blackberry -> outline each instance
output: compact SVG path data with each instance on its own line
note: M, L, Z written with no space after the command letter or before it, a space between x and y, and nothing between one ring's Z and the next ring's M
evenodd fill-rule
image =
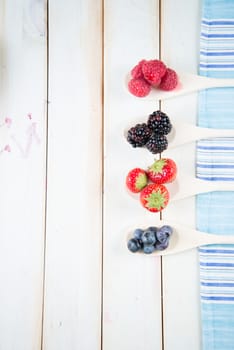
M160 111L156 111L149 115L149 117L147 123L148 127L156 133L162 135L166 135L171 131L172 127L169 117L164 113Z
M153 134L152 135L146 144L146 148L152 153L155 154L160 153L167 149L168 143L166 136L163 135Z
M149 139L152 133L152 130L145 124L147 123L141 123L143 124L138 124L128 130L127 135L127 141L134 147L140 147L144 146Z

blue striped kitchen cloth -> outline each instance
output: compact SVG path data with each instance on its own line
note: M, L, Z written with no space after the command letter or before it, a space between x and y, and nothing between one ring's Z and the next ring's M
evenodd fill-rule
M203 350L234 350L234 245L210 245L199 248L202 331ZM200 45L200 75L214 77L234 78L234 0L203 0ZM210 140L202 140L197 143L197 158L196 163L197 177L209 181L234 181L234 138L221 139L217 138ZM197 228L205 232L229 235L234 235L234 192L213 192L205 194L198 195L196 200ZM211 128L234 128L234 88L217 88L202 91L199 95L198 125Z

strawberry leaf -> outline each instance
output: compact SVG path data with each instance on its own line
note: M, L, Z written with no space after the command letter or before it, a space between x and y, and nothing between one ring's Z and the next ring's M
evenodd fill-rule
M146 199L147 202L146 207L150 208L150 209L154 208L158 210L162 209L160 208L165 208L166 204L166 199L163 193L159 190L155 191L153 191Z
M138 175L135 185L136 188L140 190L146 186L147 184L147 178L145 174L141 174L139 175Z
M153 163L153 165L149 168L150 170L151 171L155 173L163 173L163 169L166 163L166 160L164 159L160 159Z

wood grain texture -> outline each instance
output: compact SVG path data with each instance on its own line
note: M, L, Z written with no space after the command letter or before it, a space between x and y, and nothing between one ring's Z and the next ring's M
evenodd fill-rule
M40 2L40 6L34 8L35 2L10 0L0 2L1 24L1 47L0 62L1 66L0 83L0 188L1 195L0 206L0 278L1 282L0 295L0 350L39 350L41 346L42 292L43 272L45 179L45 136L46 64L45 60L46 52L46 40L45 33L39 33L35 26L35 17L30 15L29 6L33 8L35 14L43 29L45 14L44 0Z
M123 135L125 127L146 120L149 114L160 107L158 103L133 97L124 88L125 74L141 59L159 58L160 48L160 25L159 0L78 0L16 0L0 0L0 189L1 196L0 205L0 350L163 350L201 350L199 302L198 261L196 250L162 259L129 253L126 247L127 228L146 218L153 224L155 215L145 211L137 201L132 199L125 189L125 177L129 170L135 167L147 168L155 158L152 154L130 147ZM197 73L200 3L195 0L161 0L162 9L161 24L161 57L172 68ZM163 102L161 107L172 119L194 123L196 119L197 94ZM178 221L195 227L195 199L170 204L163 212L163 218ZM195 144L190 144L163 154L176 160L179 168L190 174L194 172L195 156ZM49 1L49 60L47 63L46 22L46 5ZM43 277L46 285L43 304ZM45 252L45 276L42 275ZM47 78L50 93L47 97ZM103 156L105 165L103 174ZM46 107L48 97L48 112Z
M158 108L158 104L154 102L136 98L125 91L124 84L125 76L136 63L143 58L150 59L159 56L159 21L158 2L154 0L140 1L119 1L105 0L105 183L104 192L105 196L104 225L104 291L103 350L143 350L161 350L161 328L160 259L129 253L126 247L126 231L128 226L133 226L136 222L141 222L141 217L147 216L151 221L155 215L146 212L139 202L132 199L125 189L125 178L129 170L135 167L147 167L155 158L149 153L143 157L140 149L133 149L125 140L123 134L125 128L130 124L135 125L139 119L144 121L151 112Z
M165 350L172 350L176 349L185 350L197 350L201 348L199 293L199 275L197 249L163 259L163 265L164 297L163 301L164 309L164 320ZM177 1L169 0L162 0L162 58L168 65L176 70L197 73L198 58L199 52L200 15L199 2L181 0ZM197 94L190 95L166 101L162 103L162 109L170 116L172 120L196 123ZM163 218L173 219L190 227L195 227L195 198L190 198L175 203L171 203L163 213ZM195 143L179 147L175 150L166 152L166 155L176 161L178 167L178 171L182 171L186 174L195 174Z
M70 1L65 4L63 0L51 0L49 8L49 72L48 175L46 265L44 336L44 350L74 350L78 349L87 350L100 348L101 302L101 213L102 195L101 179L102 175L101 150L101 121L102 117L101 94L101 70L102 66L101 47L101 1L90 0Z

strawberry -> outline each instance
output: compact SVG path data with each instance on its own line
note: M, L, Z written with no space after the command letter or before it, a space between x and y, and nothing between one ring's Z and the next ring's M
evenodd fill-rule
M147 174L150 180L155 183L160 184L169 183L176 179L177 169L175 162L172 160L168 158L163 158L154 162L149 168L147 172Z
M127 187L131 192L136 193L140 192L147 184L147 177L146 173L143 169L137 168L133 168L128 174L126 178L126 183Z
M167 189L164 185L158 184L149 184L141 191L140 196L140 201L143 206L143 207L152 212L159 212L164 209L167 205L169 200L169 193Z

